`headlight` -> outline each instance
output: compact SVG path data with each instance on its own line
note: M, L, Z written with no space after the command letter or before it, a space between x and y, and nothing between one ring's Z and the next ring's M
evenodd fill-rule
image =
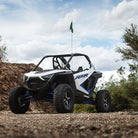
M23 82L26 82L28 79L28 77L24 75L23 78Z
M49 74L49 75L42 76L43 79L48 81L48 80L52 78L53 74Z

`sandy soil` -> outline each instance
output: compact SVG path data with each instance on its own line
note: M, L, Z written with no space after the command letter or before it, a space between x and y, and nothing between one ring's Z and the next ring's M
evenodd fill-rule
M17 138L21 137L26 138L26 137L35 138L41 138L46 137L50 138L75 137L81 137L81 138L85 137L90 138L88 137L100 138L98 137L108 138L106 137L115 138L121 137L124 138L137 138L138 136L138 114L133 114L126 112L104 113L83 113L61 114L47 114L39 112L27 112L26 114L22 114L18 115L14 114L9 111L3 111L1 112L0 113L0 137L12 137Z

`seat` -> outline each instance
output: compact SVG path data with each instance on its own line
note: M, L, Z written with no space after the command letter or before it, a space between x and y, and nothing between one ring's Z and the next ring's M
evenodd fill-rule
M78 72L84 71L83 70L82 66L80 66L77 71Z

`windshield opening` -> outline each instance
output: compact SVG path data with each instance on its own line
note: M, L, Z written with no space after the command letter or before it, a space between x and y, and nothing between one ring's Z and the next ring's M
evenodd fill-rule
M52 70L56 69L61 70L72 70L74 72L83 71L91 68L91 63L89 59L87 59L89 58L83 55L74 55L76 56L68 55L60 55L58 56L47 56L43 58L33 70L37 70L38 66L39 67L43 70Z

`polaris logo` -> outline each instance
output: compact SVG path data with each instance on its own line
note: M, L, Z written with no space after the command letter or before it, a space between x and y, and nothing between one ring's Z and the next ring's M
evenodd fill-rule
M88 76L88 74L84 74L76 76L75 80L78 79L83 78Z

